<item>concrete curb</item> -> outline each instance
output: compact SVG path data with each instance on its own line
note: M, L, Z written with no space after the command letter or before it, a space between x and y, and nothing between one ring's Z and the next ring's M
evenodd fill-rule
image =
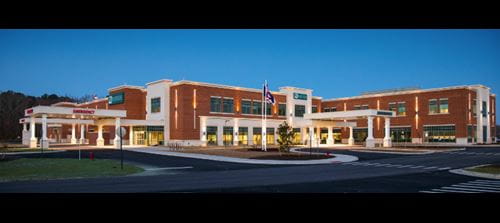
M32 154L41 154L41 152L9 152L7 153L0 153L1 155L5 154L6 155L15 155ZM59 150L55 151L46 151L42 152L45 154L46 153L50 153L65 152L65 150Z
M159 150L147 149L123 149L130 151L147 153L161 155L174 156L179 157L200 159L216 161L227 162L240 163L253 164L276 165L301 165L324 164L351 162L356 161L359 159L354 156L338 154L331 154L336 157L330 159L308 160L260 160L254 159L238 158L221 156L200 154L186 153L163 151ZM322 152L318 154L323 154Z
M469 176L483 178L500 180L500 174L496 174L480 173L472 171L465 170L465 168L461 168L463 169L457 169L449 170L449 172L456 174ZM469 167L466 168L472 168L484 166L489 165L491 164L483 164L485 165L481 165Z
M354 149L352 150L348 150L351 151L357 152L372 153L377 153L390 154L407 155L422 155L435 153L436 151L417 152L400 152L386 151L382 151L364 150L358 150Z

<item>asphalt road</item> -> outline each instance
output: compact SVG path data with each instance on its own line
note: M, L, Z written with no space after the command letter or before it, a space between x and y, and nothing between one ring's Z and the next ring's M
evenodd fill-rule
M357 162L338 164L287 166L261 165L240 164L146 154L126 151L126 162L131 162L155 168L164 167L177 167L190 166L193 168L180 170L168 170L159 175L124 177L111 177L105 178L15 182L0 183L0 192L156 192L304 192L408 192L412 193L469 181L477 178L456 175L448 172L448 170L482 164L500 162L500 148L468 148L464 151L447 152L419 155L405 155L342 151L334 152L358 156L361 159ZM119 159L120 151L104 150L95 152L97 158L106 158ZM60 153L45 154L52 157L73 157L78 155L77 151Z

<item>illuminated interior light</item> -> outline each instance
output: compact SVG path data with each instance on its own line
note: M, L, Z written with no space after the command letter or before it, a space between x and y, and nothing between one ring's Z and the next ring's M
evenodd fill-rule
M194 89L193 92L193 107L195 110L197 105L196 102L196 89Z

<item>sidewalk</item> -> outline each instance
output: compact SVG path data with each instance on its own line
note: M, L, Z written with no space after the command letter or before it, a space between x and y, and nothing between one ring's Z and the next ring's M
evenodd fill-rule
M151 148L123 148L126 150L130 151L147 153L160 155L173 156L179 157L200 159L216 161L237 163L254 164L277 165L301 165L324 164L338 163L347 162L351 162L356 161L359 159L354 156L338 154L330 154L336 157L328 159L306 160L264 160L254 159L238 158L222 156L211 155L191 153L174 152L162 150Z

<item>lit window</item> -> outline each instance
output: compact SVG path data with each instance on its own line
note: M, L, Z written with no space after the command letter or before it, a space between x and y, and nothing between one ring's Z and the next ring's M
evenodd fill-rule
M161 105L161 101L159 97L157 98L152 98L151 101L151 112L154 113L160 112Z
M406 107L405 103L398 103L398 108L397 115L400 116L405 116L406 114Z
M440 113L448 113L448 99L446 98L442 98L441 100L440 98L439 105L440 109Z
M438 108L438 104L436 99L430 99L429 102L429 114L437 114L439 112Z

